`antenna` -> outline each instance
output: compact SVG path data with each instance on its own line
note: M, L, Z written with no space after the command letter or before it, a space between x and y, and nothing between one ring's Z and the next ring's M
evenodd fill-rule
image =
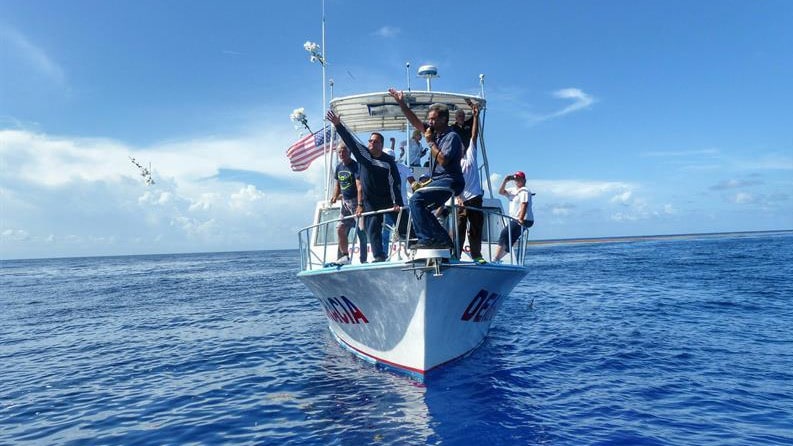
M409 92L411 91L410 82L410 76L409 72L410 68L410 63L408 60L405 65L406 69L407 89L408 93Z
M427 87L427 91L431 91L431 79L434 78L439 77L437 67L432 65L421 65L418 70L418 77L423 77L426 79Z

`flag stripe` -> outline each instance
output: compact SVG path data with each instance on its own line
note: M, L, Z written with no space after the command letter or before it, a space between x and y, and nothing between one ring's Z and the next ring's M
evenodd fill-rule
M325 149L327 146L327 153L331 150L332 144L325 145L325 140L330 136L329 127L325 127L324 129L303 137L289 147L286 153L293 171L301 171L307 169L314 160L326 153Z

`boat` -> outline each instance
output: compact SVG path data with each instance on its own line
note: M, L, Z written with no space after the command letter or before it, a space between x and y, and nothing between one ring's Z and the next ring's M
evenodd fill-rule
M482 245L483 256L489 263L475 263L467 252L467 242L455 250L461 254L454 258L448 250L411 249L412 220L407 208L400 213L393 232L387 261L362 264L354 253L360 248L351 230L350 264L334 264L337 254L336 224L340 219L340 203L330 204L329 195L316 204L312 224L299 230L300 270L297 275L318 300L327 319L329 330L341 346L365 360L408 375L422 382L429 372L469 354L482 344L500 307L513 289L528 273L525 256L529 231L524 231L511 253L498 262L492 263L500 232L510 218L502 209L501 200L493 197L486 154L482 118L479 135L479 172L486 193L481 210L486 214ZM386 92L372 92L331 99L328 107L341 118L352 134L379 132L384 134L410 131L409 124L394 99ZM485 96L432 91L428 78L426 91L405 91L405 100L418 117L424 117L431 103L447 104L451 116L460 108L470 117L472 112L465 100L470 99L479 103L482 110L486 110ZM457 231L455 218L447 218L447 229L454 235ZM456 216L457 206L452 199L447 204L449 215ZM415 178L426 172L415 166ZM332 168L325 171L332 178Z

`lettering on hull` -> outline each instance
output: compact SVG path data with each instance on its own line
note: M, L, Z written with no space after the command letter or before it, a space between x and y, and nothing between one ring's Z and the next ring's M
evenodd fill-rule
M368 324L368 320L361 310L346 296L342 295L338 297L322 298L319 299L325 310L327 317L340 324L357 324L364 323Z
M495 310L499 301L503 296L499 294L489 292L482 288L472 299L463 313L460 320L467 321L477 322L490 321L495 315Z

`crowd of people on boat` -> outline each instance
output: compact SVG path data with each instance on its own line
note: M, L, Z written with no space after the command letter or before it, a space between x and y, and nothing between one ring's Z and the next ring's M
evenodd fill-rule
M417 242L412 247L416 249L432 249L455 250L455 242L437 217L446 209L445 205L453 196L457 204L457 247L461 250L467 233L471 258L478 264L486 263L481 251L484 215L481 211L484 193L479 177L477 151L477 141L479 134L479 105L469 99L465 100L473 113L467 120L463 109L456 109L454 123L450 125L448 105L432 104L424 122L408 106L403 92L390 88L389 95L396 101L407 120L415 129L407 145L407 164L421 167L424 154L428 155L429 178L414 178L410 168L397 160L394 151L395 139L390 137L390 148L384 148L384 136L378 132L371 133L366 146L358 142L333 111L327 112L327 118L334 126L341 140L337 148L339 160L335 173L336 183L331 203L341 200L341 216L346 218L339 221L337 228L339 243L337 264L350 263L348 234L354 226L360 243L359 262L366 263L368 242L375 263L385 261L389 250L390 232L396 225L398 215L405 206L409 209ZM498 193L509 199L511 220L501 232L493 262L500 262L525 230L533 225L532 194L526 186L525 173L519 171L504 178ZM412 195L407 191L406 184L410 185ZM383 214L372 211L391 210ZM420 143L422 135L427 148ZM459 259L461 252L454 252ZM513 181L515 186L506 187Z

